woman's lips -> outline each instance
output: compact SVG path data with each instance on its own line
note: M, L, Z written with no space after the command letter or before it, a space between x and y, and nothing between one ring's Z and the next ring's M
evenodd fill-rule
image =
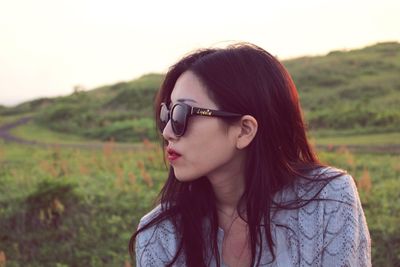
M178 159L180 156L181 155L173 154L169 154L168 157L169 162L170 161L174 161Z
M167 148L167 150L168 156L167 156L169 161L174 161L178 159L180 156L181 158L181 154L180 154L171 148Z

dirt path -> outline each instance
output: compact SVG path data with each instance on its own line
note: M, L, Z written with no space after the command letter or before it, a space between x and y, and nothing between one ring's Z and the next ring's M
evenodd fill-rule
M10 133L11 130L17 127L25 124L31 121L34 117L23 117L16 121L11 123L7 123L0 126L0 138L7 142L12 142L25 145L32 145L46 148L53 147L66 147L70 148L93 149L103 149L108 143L104 142L82 143L52 143L33 140L28 140L15 136ZM142 144L132 144L112 143L113 149L122 150L140 150L145 148Z
M66 147L71 148L94 149L104 149L104 147L107 143L103 142L83 143L74 143L76 144L68 143L50 143L39 141L27 140L19 137L13 136L10 132L12 129L27 123L33 119L33 117L24 117L14 122L5 124L0 126L0 138L8 142L13 142L26 145L33 145L43 147ZM361 152L365 153L369 152L376 153L381 153L400 154L400 145L392 144L394 145L345 145L346 149L347 149L353 152ZM113 143L113 148L120 150L140 150L145 148L142 144L133 144ZM316 148L319 151L335 151L345 146L342 145L329 145L331 146L323 145L317 145Z
M400 145L394 144L390 144L392 145L316 145L317 152L318 151L336 151L341 150L345 147L347 149L352 152L365 153L372 153L393 154L400 154Z
M21 125L28 123L32 118L33 117L24 117L14 122L5 124L0 126L0 138L1 138L7 142L14 142L22 144L36 144L36 142L27 140L11 135L9 131Z

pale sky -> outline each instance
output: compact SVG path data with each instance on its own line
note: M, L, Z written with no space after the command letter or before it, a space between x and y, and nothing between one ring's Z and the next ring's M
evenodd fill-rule
M146 1L124 0L0 0L0 104L11 105L41 97L50 97L70 94L76 84L89 89L108 84L131 80L149 72L165 72L169 66L189 51L200 47L223 46L235 41L248 41L256 44L282 59L292 58L307 55L323 55L332 50L353 49L386 41L400 41L400 1L396 0L279 0L240 0L195 0L172 0Z

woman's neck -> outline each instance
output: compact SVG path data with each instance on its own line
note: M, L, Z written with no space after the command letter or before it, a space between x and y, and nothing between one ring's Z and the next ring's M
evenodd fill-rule
M209 181L212 185L216 199L216 205L217 209L224 212L228 214L233 214L237 208L240 199L244 192L245 185L244 178L243 163L242 158L237 158L233 163L217 173L208 176Z
M216 198L216 205L217 209L225 213L229 214L233 214L237 208L240 199L244 191L244 186L238 181L233 182L231 181L222 181L214 186L214 191Z

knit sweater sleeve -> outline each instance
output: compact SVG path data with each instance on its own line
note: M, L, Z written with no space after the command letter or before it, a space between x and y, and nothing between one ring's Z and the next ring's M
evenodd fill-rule
M169 262L170 263L176 253L177 247L177 242L173 225L170 221L166 220L139 233L136 239L135 249L136 259L136 267L166 266ZM161 207L157 207L152 211L141 219L138 228L139 229L149 222L159 211Z
M345 174L331 181L325 188L322 194L328 200L324 201L323 224L323 244L321 261L323 266L371 266L371 248L370 237L366 221L357 190L353 178L349 175Z

